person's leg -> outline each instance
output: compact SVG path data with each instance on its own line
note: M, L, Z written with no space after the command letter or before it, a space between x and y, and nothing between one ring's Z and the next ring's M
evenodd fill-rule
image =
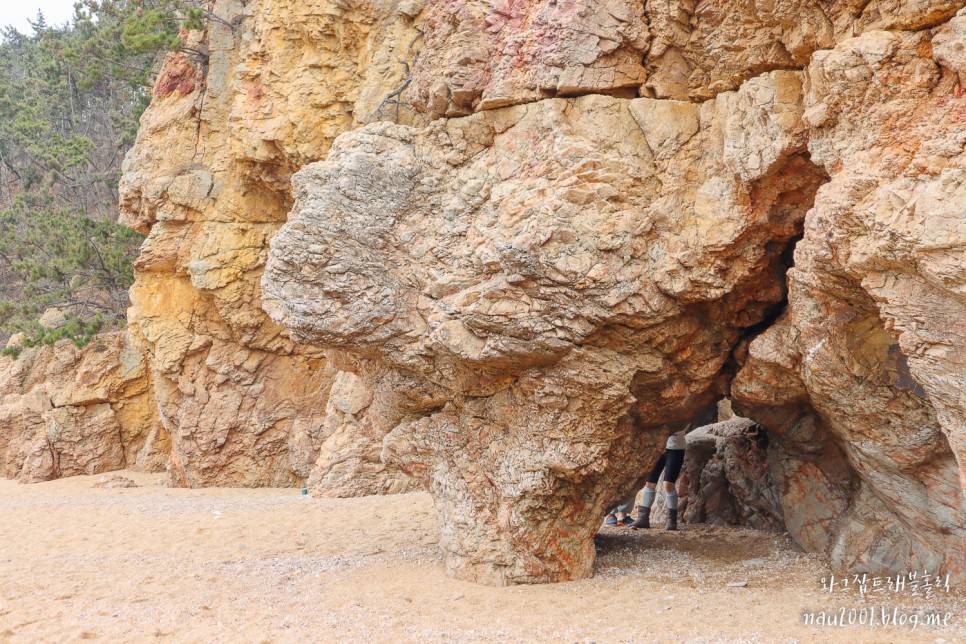
M633 489L629 493L628 497L619 505L615 509L612 513L619 522L623 521L624 519L628 517L633 508L637 493L637 489Z
M678 496L674 482L665 481L665 497L666 505L669 511L673 510L676 512L678 508Z
M655 499L656 493L656 485L661 473L665 469L666 455L666 451L658 460L648 476L643 492L642 505L637 508L638 514L637 519L629 526L632 528L650 528L649 520L651 509Z
M678 495L676 489L676 481L680 473L683 463L685 450L666 450L667 455L664 476L665 474L665 496L668 513L666 526L666 530L677 530Z
M610 510L605 520L605 525L611 526L618 525L629 525L631 521L630 518L630 513L633 507L637 492L636 487L629 492L627 497L617 506Z

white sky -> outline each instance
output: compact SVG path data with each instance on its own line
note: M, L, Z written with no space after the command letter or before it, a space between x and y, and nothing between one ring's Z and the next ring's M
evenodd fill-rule
M48 23L54 25L60 25L69 20L73 15L73 7L75 0L0 0L0 26L4 27L11 25L24 33L32 33L28 20L32 20L36 17L38 10L42 10Z

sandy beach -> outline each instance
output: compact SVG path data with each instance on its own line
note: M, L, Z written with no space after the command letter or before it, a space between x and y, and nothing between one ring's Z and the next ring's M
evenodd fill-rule
M824 594L821 581L828 573L821 560L799 553L786 538L747 530L686 525L680 533L604 528L597 539L599 555L594 579L550 585L503 588L484 587L447 578L438 546L431 498L425 494L317 501L289 489L173 489L158 485L159 475L123 472L142 487L127 489L94 489L99 477L77 477L29 486L0 480L0 642L144 641L277 642L316 641L646 641L953 642L965 639L963 594L942 593L930 600L892 592L862 597L856 592ZM951 612L947 627L817 626L802 623L805 610L838 612L841 607L903 613Z

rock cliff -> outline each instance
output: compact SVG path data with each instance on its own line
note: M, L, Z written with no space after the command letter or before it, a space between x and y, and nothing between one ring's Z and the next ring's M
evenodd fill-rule
M289 177L304 164L324 157L334 137L371 117L383 95L402 82L405 67L395 59L404 54L415 36L411 19L392 3L356 5L327 1L273 0L247 3L227 0L212 6L221 20L211 23L207 34L194 34L194 48L208 53L205 63L179 53L168 58L156 84L154 100L143 118L138 140L127 160L121 187L123 220L148 235L138 262L129 323L132 337L149 358L161 418L172 439L171 475L178 485L294 485L304 483L321 457L326 495L405 491L413 485L406 477L385 467L365 440L347 447L336 429L365 406L346 412L340 401L354 383L328 361L322 348L295 344L261 310L260 278L270 239L285 220L292 203ZM326 402L333 380L339 383L340 398Z
M786 245L797 235L822 175L808 162L794 105L801 92L801 74L777 71L739 92L699 106L597 96L548 100L441 121L421 130L379 122L338 138L326 161L308 166L294 176L296 200L290 220L275 237L263 284L263 307L296 338L366 356L368 364L390 371L374 389L376 399L396 398L383 456L433 489L445 525L444 546L455 555L450 567L469 577L491 581L553 580L589 574L591 535L614 490L656 459L660 433L711 401L723 385L721 373L742 330L759 323L781 299ZM754 124L753 116L775 104L789 105L788 119ZM762 133L739 142L732 133L759 128Z
M819 191L789 276L789 311L752 344L732 389L738 409L767 424L780 438L776 447L785 503L797 509L785 522L808 548L829 551L839 561L853 567L946 566L961 576L966 569L966 394L966 337L958 321L966 310L966 217L966 149L962 125L966 110L954 57L942 52L963 50L951 44L951 36L964 20L961 16L932 32L871 32L814 55L807 71L806 112L813 158L827 168L832 178Z
M165 468L170 447L167 433L159 421L157 408L149 387L150 376L144 357L129 344L121 332L101 336L82 350L68 340L55 345L26 349L16 358L0 357L0 474L29 483L82 474L94 474L130 467L145 470L159 471Z
M574 579L591 574L599 519L661 451L664 437L723 396L767 431L718 441L691 475L706 483L691 514L788 531L805 549L827 553L840 568L881 572L928 568L966 576L966 336L959 322L966 310L966 89L966 0L778 0L766 3L603 0L427 0L219 0L210 6L221 19L189 38L204 58L174 53L165 63L122 180L122 218L148 235L137 268L128 336L146 360L139 386L156 400L160 436L170 436L169 471L178 485L311 485L317 494L346 495L401 491L418 484L434 492L449 571L466 579L499 584ZM12 457L10 431L0 435L8 475L52 471ZM127 448L163 450L164 440L130 439L99 460L109 470Z
M523 3L429 3L409 94L415 109L436 120L423 128L376 123L338 138L325 162L308 165L294 177L295 201L290 219L274 239L263 286L265 310L298 340L343 350L380 375L371 395L393 409L382 456L434 491L451 571L464 577L494 583L569 579L589 574L591 535L602 512L660 448L661 436L712 399L731 392L739 410L762 422L776 439L744 475L746 523L785 527L805 546L853 569L941 568L963 573L962 350L953 312L962 307L963 254L956 194L964 144L958 130L962 33L957 3L776 3L754 14L727 3L684 4ZM723 462L750 465L739 449L724 450ZM626 63L643 53L641 69Z

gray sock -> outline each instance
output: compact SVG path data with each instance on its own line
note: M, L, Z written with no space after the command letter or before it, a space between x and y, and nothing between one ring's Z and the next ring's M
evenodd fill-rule
M676 491L670 491L665 493L667 508L673 510L678 509L678 495Z
M654 489L646 486L643 492L642 506L647 508L651 508L655 500L656 495Z

